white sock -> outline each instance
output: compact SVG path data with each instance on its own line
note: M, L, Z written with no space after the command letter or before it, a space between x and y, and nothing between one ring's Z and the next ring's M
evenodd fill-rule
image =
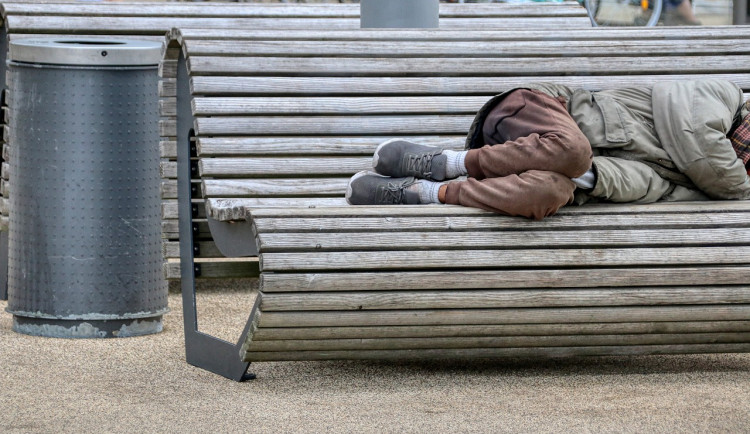
M423 180L419 180L407 188L418 193L421 204L436 204L441 203L438 196L440 187L446 183Z
M467 170L465 164L465 158L468 151L460 151L444 150L443 153L447 157L446 170L446 178L449 179L458 178L456 177L467 175Z
M596 177L593 169L589 169L589 170L579 177L571 179L576 186L583 189L593 189L595 185L596 181Z

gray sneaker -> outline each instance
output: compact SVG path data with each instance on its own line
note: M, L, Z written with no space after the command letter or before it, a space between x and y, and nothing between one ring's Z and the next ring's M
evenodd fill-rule
M347 187L346 198L347 202L352 205L383 205L406 204L421 204L418 188L412 189L407 189L419 181L413 177L391 178L367 171L363 171L354 175L351 179Z
M442 149L436 147L416 144L402 139L392 139L380 144L374 153L373 162L373 168L378 174L394 177L413 177L437 181L442 181L446 179L446 169L447 157L442 154Z

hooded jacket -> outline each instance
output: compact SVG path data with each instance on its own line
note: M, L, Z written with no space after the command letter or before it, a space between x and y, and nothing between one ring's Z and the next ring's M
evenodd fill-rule
M597 176L595 187L584 195L578 192L577 201L582 202L592 198L617 202L647 203L665 200L750 199L750 179L743 164L738 158L727 136L732 129L747 113L741 88L730 82L715 80L696 80L658 83L652 86L606 90L595 92L547 83L530 84L522 88L537 90L566 102L567 110L591 144L594 155L593 168ZM468 134L466 149L483 147L482 126L489 111L512 90L491 98L478 112Z

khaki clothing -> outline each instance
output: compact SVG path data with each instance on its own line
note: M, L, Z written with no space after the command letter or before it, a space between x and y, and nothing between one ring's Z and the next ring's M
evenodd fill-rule
M617 202L648 203L658 201L721 199L750 199L750 181L743 164L737 157L727 136L733 126L747 114L747 109L742 107L743 97L742 90L731 82L712 80L698 80L660 83L647 87L608 90L595 92L552 84L532 84L523 88L540 91L559 101L564 101L566 110L589 142L594 155L593 168L598 176L593 191L577 192L577 202L593 199ZM483 130L484 121L497 104L513 93L515 89L491 99L478 113L467 137L467 149L476 149L486 145Z

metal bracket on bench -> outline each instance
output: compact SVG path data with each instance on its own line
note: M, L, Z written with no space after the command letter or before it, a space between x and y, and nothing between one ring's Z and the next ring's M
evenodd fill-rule
M236 345L199 331L197 317L194 242L195 229L193 223L193 213L191 187L192 170L190 142L193 120L190 104L189 78L184 57L180 55L178 66L178 107L177 123L179 232L182 300L183 305L186 358L188 363L236 381L242 381L256 377L246 372L250 363L241 361L240 350L250 326L249 321Z
M258 251L252 226L251 221L235 221L229 222L219 221L207 216L210 231L216 245L220 252L227 257L235 257L258 256Z

